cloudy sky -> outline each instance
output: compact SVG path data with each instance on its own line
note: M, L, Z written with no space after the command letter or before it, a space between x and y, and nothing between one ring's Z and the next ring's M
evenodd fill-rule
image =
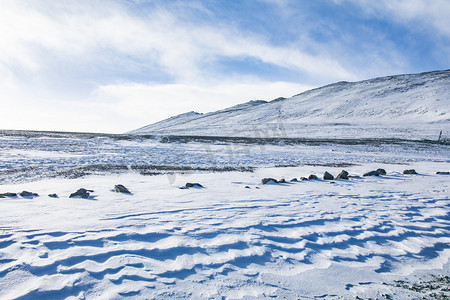
M86 1L82 0L0 0L0 129L20 129L122 133L177 114L193 110L201 112L212 111L255 99L270 100L281 96L288 97L308 89L343 80L354 81L387 75L419 72L450 68L450 0L163 0Z

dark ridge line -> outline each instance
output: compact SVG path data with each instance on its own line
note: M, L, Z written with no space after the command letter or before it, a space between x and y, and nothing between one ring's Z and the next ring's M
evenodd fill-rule
M300 138L278 137L261 137L225 136L179 135L137 134L120 134L98 133L77 132L18 130L0 130L0 136L18 136L30 138L38 137L61 138L81 138L85 139L104 138L110 138L116 140L155 140L163 143L178 142L188 143L191 142L202 142L206 143L215 142L220 142L246 144L271 144L275 145L282 144L294 145L299 144L307 144L316 145L326 143L331 144L354 145L375 144L373 143L385 144L420 143L427 144L450 145L450 141L441 141L425 139L411 139L389 138L367 138L347 139L315 138Z
M284 137L280 138L263 138L243 137L211 136L189 135L138 135L137 138L141 137L144 139L157 139L161 142L219 142L227 142L251 144L287 144L291 145L300 144L321 144L325 143L336 144L350 145L373 144L375 143L388 144L417 143L450 145L450 142L444 141L437 141L425 139L409 139L387 138L370 138L348 139L307 138L288 138Z

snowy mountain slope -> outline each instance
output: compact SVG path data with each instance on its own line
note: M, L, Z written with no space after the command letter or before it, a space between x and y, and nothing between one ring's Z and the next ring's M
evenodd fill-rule
M322 136L335 137L337 133L353 137L404 137L405 133L409 137L420 137L427 138L429 134L435 135L441 130L445 132L450 131L450 70L416 74L391 76L356 82L339 82L305 92L287 99L281 98L268 102L249 103L215 112L200 114L190 113L174 117L130 132L136 134L210 135L220 135L247 136L255 133L255 128L267 135L282 130L285 135L291 137L301 137Z
M198 117L202 115L203 114L193 111L177 115L153 124L148 125L137 130L135 131L138 132L144 133L146 132L150 132L154 130L157 130L161 128L169 128L173 126L178 126L182 124L198 118Z
M162 129L176 127L194 120L198 121L205 117L209 118L213 116L218 115L225 116L233 112L240 111L262 104L268 103L267 101L259 100L253 100L248 102L240 104L215 112L204 114L193 111L175 116L169 118L158 122L153 124L148 125L138 129L130 132L131 133L145 134L149 132L157 131Z

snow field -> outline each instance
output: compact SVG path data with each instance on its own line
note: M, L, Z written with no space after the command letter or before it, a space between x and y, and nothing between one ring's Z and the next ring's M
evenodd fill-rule
M232 143L221 141L197 142L173 142L162 143L155 139L140 139L124 140L101 137L86 138L76 134L67 134L53 139L47 132L15 137L9 131L2 137L0 131L0 184L17 183L27 181L66 177L71 178L88 174L102 174L106 172L127 172L131 169L139 173L139 167L144 167L143 171L164 173L159 171L144 168L162 166L163 172L179 168L203 168L207 170L214 168L271 167L283 165L343 165L375 163L391 163L404 164L416 162L448 162L450 146L446 144L406 141L390 140L359 141L354 139L346 144L340 144L333 141L317 141L269 144L263 144L240 142Z
M131 172L118 175L100 175L74 179L54 179L0 186L0 192L28 190L42 195L32 199L18 198L0 198L2 217L0 232L0 297L7 299L101 298L193 298L230 299L271 297L304 298L318 296L329 298L377 297L384 293L403 298L416 297L417 293L390 285L394 280L432 274L449 274L450 240L449 176L434 173L450 169L449 162L416 162L409 164L364 164L345 168L352 176L381 167L386 169L388 175L377 177L355 177L348 180L318 181L265 185L259 184L262 178L269 177L290 179L316 173L320 178L325 170L336 176L342 168L311 166L284 168L261 168L254 172L202 173L144 176ZM68 198L69 194L81 187L96 190L88 199ZM132 195L113 193L113 186L119 182L131 190ZM200 182L205 188L177 189L187 182ZM403 175L402 170L415 168L419 175ZM59 199L47 198L48 193L58 193Z

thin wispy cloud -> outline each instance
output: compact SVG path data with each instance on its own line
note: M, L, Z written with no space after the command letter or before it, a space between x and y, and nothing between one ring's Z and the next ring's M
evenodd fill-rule
M16 0L3 12L1 28L9 28L9 33L3 40L1 46L2 62L6 64L12 62L30 71L39 71L50 57L54 59L79 60L86 62L115 63L120 62L119 68L134 67L137 62L158 66L178 80L201 79L199 74L204 65L213 62L218 57L252 57L263 62L290 69L295 69L332 77L352 76L335 59L312 55L292 47L270 45L260 37L241 33L238 28L228 27L219 23L214 26L198 24L193 20L185 21L179 18L177 11L173 12L157 7L143 16L137 16L128 8L113 3L97 2L97 5L72 2L65 2L61 4L30 7L26 7ZM129 60L120 58L127 55Z
M75 130L121 132L188 110L208 111L254 99L270 100L279 96L287 97L312 87L340 80L355 80L396 72L410 72L417 69L415 58L404 53L409 41L394 38L395 34L386 34L388 30L400 31L411 22L426 16L434 16L434 21L423 21L429 27L439 31L443 37L439 43L448 42L446 30L448 22L438 8L448 9L444 1L425 7L429 1L411 1L411 7L400 1L367 2L366 8L356 1L338 1L318 4L307 1L265 0L239 2L193 1L89 1L5 0L0 3L0 86L3 92L2 107L11 110L28 107L26 122L10 116L0 120L0 128ZM439 53L430 51L428 65L437 65ZM123 122L117 124L116 119L123 117ZM102 113L90 113L94 108Z
M397 22L406 24L434 34L438 36L441 35L450 36L450 20L449 16L450 12L450 2L445 0L386 0L374 1L364 0L360 1L350 0L352 2L362 7L367 12L381 18L386 18L393 22ZM337 1L341 3L346 1Z

